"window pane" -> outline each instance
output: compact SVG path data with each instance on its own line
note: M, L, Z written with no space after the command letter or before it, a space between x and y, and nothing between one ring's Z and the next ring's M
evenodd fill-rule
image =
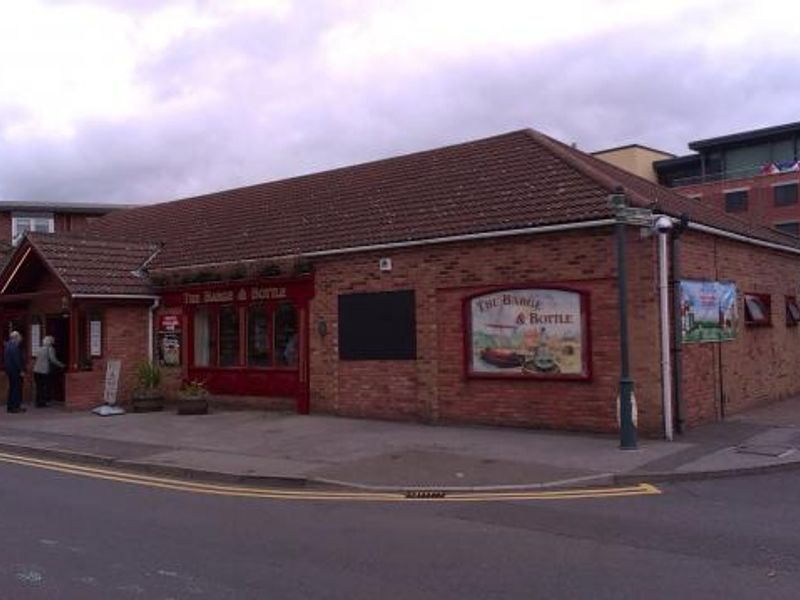
M786 222L782 223L778 223L774 225L774 228L782 232L797 236L800 236L800 222Z
M193 329L194 337L194 366L210 366L211 346L212 348L211 339L210 313L206 310L197 310L194 315L194 325Z
M796 204L798 201L798 186L795 182L795 184L780 185L774 186L774 204L777 206L782 206Z
M15 234L20 235L25 231L29 230L31 227L31 223L30 219L26 218L15 218Z
M264 305L252 305L248 307L247 321L248 327L248 341L247 364L251 366L265 366L270 364L270 338L269 323Z
M747 206L748 194L747 190L742 190L738 191L734 191L725 193L725 210L728 212L743 212L747 210Z
M49 219L32 219L32 225L31 229L36 232L49 232L50 230L49 223Z
M776 162L794 161L794 143L792 139L787 139L785 140L777 141L772 143L772 160Z
M745 302L747 311L751 320L757 322L766 321L766 313L759 298L752 296L745 296Z
M288 303L282 303L275 309L275 336L276 364L283 366L296 366L298 358L298 342L297 315L295 307Z
M769 144L761 144L727 150L725 155L726 171L730 174L744 176L757 173L760 167L770 161L771 157L771 149Z
M235 366L239 364L239 319L238 308L231 306L222 306L219 312L219 366Z

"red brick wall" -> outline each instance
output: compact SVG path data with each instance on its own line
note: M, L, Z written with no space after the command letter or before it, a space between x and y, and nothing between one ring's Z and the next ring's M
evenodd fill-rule
M759 175L752 177L680 187L674 190L684 195L700 195L703 201L712 205L721 210L725 210L724 191L729 190L749 188L748 197L748 210L745 212L733 213L742 218L751 219L772 226L778 223L796 221L800 221L800 203L786 206L775 206L773 187L775 183L800 182L800 173L795 172L772 175Z
M135 386L135 368L138 362L147 359L148 316L148 304L131 304L127 305L108 305L102 308L103 320L103 355L94 359L91 371L66 373L66 389L67 407L74 409L88 409L102 404L107 361L111 359L121 359L121 368L118 392L118 403L124 406L129 405L131 394Z
M433 246L414 249L341 256L316 262L316 294L311 307L311 411L363 416L468 422L603 431L616 430L616 398L619 374L618 313L613 236L611 228L517 238ZM462 306L463 299L490 286L561 285L589 292L593 376L591 381L523 381L467 379L464 372ZM415 288L417 308L417 361L338 361L337 296L342 293L384 291ZM657 321L653 239L641 239L633 228L629 235L632 362L642 430L655 431L660 427ZM393 271L380 273L377 262L383 255L393 259ZM324 318L330 333L321 339L314 326Z
M682 238L681 247L683 278L731 280L737 284L739 324L736 340L716 344L687 344L683 346L684 390L689 425L718 418L722 413L731 414L759 404L800 393L800 379L797 375L797 366L800 362L800 328L786 326L784 296L797 295L800 282L800 258L730 240L690 232ZM772 327L744 326L743 296L745 292L768 293L771 297Z

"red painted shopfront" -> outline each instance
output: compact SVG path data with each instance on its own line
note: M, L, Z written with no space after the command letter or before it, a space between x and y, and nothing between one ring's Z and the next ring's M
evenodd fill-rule
M298 413L309 413L308 348L309 303L314 293L313 275L284 280L255 280L191 285L166 291L162 297L157 342L163 365L165 355L176 355L176 345L183 346L177 353L181 357L183 378L204 382L210 391L219 395L257 397L294 398Z

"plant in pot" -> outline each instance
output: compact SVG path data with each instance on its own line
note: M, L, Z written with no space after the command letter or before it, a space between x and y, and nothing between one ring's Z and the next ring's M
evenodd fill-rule
M135 372L136 380L136 387L132 395L133 412L150 412L163 410L164 404L164 397L160 387L161 377L161 373L158 365L151 361L143 360L137 364Z
M184 381L178 393L177 413L180 415L190 415L207 414L209 410L209 404L210 394L204 382L200 380L193 379Z

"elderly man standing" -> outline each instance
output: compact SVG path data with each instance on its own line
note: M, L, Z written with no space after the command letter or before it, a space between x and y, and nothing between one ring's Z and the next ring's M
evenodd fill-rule
M25 369L22 345L22 337L20 333L16 331L12 331L4 347L4 363L6 372L8 379L8 385L7 412L14 413L24 412L25 410L22 406L22 380Z

